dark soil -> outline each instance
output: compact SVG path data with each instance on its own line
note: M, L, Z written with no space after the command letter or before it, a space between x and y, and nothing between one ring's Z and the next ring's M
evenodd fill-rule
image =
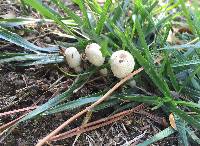
M5 65L1 66L0 83L1 112L9 111L26 107L28 107L34 104L39 103L37 104L43 103L50 99L54 93L58 94L67 89L69 85L71 85L74 79L68 78L63 78L58 84L58 86L50 90L48 88L58 79L62 76L53 66L37 66L29 68L14 67L11 65ZM164 127L143 115L137 114L133 114L135 115L128 116L117 122L105 127L97 129L97 130L83 134L81 136L76 143L76 145L85 146L90 144L95 145L122 145L127 142L135 138L136 138L135 142L141 142L157 133L164 128ZM78 111L73 111L69 112L64 112L54 115L41 118L37 118L33 120L23 123L12 131L1 143L8 146L16 145L23 146L35 145L38 140L42 138L61 124L70 117ZM71 99L76 98L81 95L82 96L86 95L92 92L92 90L96 90L94 86L86 85L75 95ZM112 113L113 109L109 109L99 113L95 113L92 118L92 120L96 120L107 116ZM172 136L167 138L157 145L173 145L177 138ZM2 117L1 122L3 124L15 119L22 114L14 114L16 115ZM70 138L56 143L54 144L67 145L71 146L75 138ZM75 128L80 125L83 119L80 119L65 129L65 130L69 130ZM159 114L155 111L154 115L164 116L163 114Z

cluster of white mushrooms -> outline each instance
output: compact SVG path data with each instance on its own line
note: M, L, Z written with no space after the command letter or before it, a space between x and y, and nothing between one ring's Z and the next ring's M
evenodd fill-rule
M117 78L123 78L132 72L134 68L135 64L134 58L133 57L128 51L120 50L115 52L114 52L110 58L109 62L113 73ZM98 67L103 65L105 61L105 58L100 50L101 48L98 44L94 43L93 43L86 46L85 53L86 56L88 61L92 64ZM82 71L81 64L81 56L80 54L75 47L70 47L65 50L65 54L66 60L70 67L74 69L77 73L78 72ZM106 68L102 69L101 68L100 73L103 75L107 75L107 71L108 72Z

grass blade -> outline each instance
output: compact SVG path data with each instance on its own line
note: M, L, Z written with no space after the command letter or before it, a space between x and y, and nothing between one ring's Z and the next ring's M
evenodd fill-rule
M199 121L198 121L191 116L188 115L188 114L181 110L177 108L172 104L166 104L166 106L165 107L171 111L169 112L172 112L179 116L179 117L185 121L189 124L195 127L200 130L200 126Z
M99 96L94 97L96 96L92 97L88 97L80 98L76 100L65 103L54 107L55 108L50 109L46 112L43 114L46 115L57 113L59 112L71 110L84 105L95 102L96 101L101 97Z
M195 131L192 131L188 126L187 129L186 129L191 138L199 145L200 145L200 140L194 132Z
M91 29L91 26L88 15L87 10L84 4L84 0L76 0L76 2L79 6L80 9L83 14L83 21L84 25L87 29Z
M174 88L177 92L180 90L179 84L178 83L176 79L176 77L174 73L170 63L168 58L167 65L167 69L168 77L169 77Z
M86 0L87 3L91 10L98 14L101 14L102 13L102 9L98 2L96 1L98 0Z
M64 57L62 56L58 56L60 55L56 53L54 54L27 54L18 53L11 55L6 58L0 59L0 64L12 62L17 61L17 62L22 61L34 61L36 60L41 61L42 64L46 62L42 62L41 60L51 60L56 59L54 60L58 59L56 60L62 59L64 62Z
M150 63L149 65L149 61L144 58L137 49L132 43L131 44L130 42L128 47L134 57L136 58L140 65L144 67L145 68L145 72L149 75L152 80L159 89L165 96L166 97L171 97L170 91L168 86L164 80L160 77L156 71L156 69L152 66L151 65Z
M142 102L150 104L156 104L156 105L160 103L161 99L161 98L156 96L152 96L138 95L118 95L117 97L124 100L128 100L138 102Z
M169 50L180 49L184 49L182 48L190 50L188 49L200 49L200 42L199 42L195 44L185 44L181 45L167 46L163 48L157 49L160 50Z
M103 28L105 22L108 16L109 5L110 6L112 2L111 0L106 0L105 5L104 3L104 7L99 20L96 27L96 33L99 34L100 34Z
M140 23L137 17L135 21L136 24L135 24L139 37L141 44L144 49L145 54L148 61L152 62L152 58L150 53L149 50L147 43L146 43L144 34L140 25Z
M42 5L42 3L37 0L24 0L25 3L31 6L39 12L44 16L53 20L58 24L68 33L72 35L73 35L72 31L61 21L62 19L62 17L58 14L53 11L49 8L47 8L47 6Z
M24 39L20 36L16 34L11 32L4 28L0 26L0 38L4 39L8 41L24 48L28 50L32 51L36 53L38 53L38 51L47 52L57 52L59 51L58 47L54 47L44 48L39 47L31 43Z
M25 25L30 24L38 24L44 22L44 20L42 19L26 18L14 18L10 19L0 19L0 26L5 27L16 27Z
M193 19L192 21L191 16L185 4L185 1L181 0L179 0L179 4L180 3L184 14L187 20L187 22L190 28L195 35L196 33L197 32L200 37L200 35L198 30L196 30L196 28L193 23Z
M187 66L192 65L196 65L200 64L200 59L195 59L197 60L188 60L181 62L179 62L172 64L172 67L176 68L175 67Z
M80 75L82 76L78 76L77 78L69 89L63 93L51 99L47 102L44 104L40 106L36 109L32 111L27 115L21 119L18 123L31 119L36 116L44 112L50 108L51 108L57 105L62 101L67 99L68 98L72 95L74 90L80 87L90 76L91 75Z
M144 142L140 144L136 145L137 146L147 146L164 138L169 136L174 133L175 133L175 130L171 127L169 127L164 130L158 133L148 140L147 140Z
M56 64L64 62L64 57L62 56L60 56L56 55L58 56L53 56L45 57L42 59L29 63L18 64L20 65L18 66L28 66L39 65L52 64Z
M181 106L185 106L195 108L199 108L200 110L200 105L196 103L192 102L180 101L175 101L176 104Z
M179 118L181 117L179 117L175 115L174 114L175 120L177 131L179 133L179 137L180 141L179 139L179 145L188 146L189 144L188 139L186 134L187 134L186 128L186 124Z
M54 3L59 7L64 10L65 13L71 18L80 26L83 24L82 19L71 10L65 6L65 4L61 1L56 0L52 0L53 4Z

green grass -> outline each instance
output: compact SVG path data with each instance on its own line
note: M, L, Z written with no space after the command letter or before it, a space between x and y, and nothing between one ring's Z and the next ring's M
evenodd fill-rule
M82 13L82 17L80 17L74 12L65 6L62 2L55 0L52 1L59 9L65 12L65 18L37 0L23 0L23 5L27 5L37 10L41 15L57 25L66 33L76 38L76 43L71 43L59 42L58 44L64 46L77 46L81 52L89 42L95 42L102 46L102 52L107 59L114 51L121 49L128 50L135 58L137 68L144 66L144 72L140 73L143 77L142 80L139 74L135 81L141 84L148 80L155 90L154 96L147 95L144 93L139 95L133 91L126 90L122 93L118 92L109 100L100 105L99 110L115 105L121 101L118 99L125 99L135 103L146 103L154 108L163 108L167 117L170 112L174 113L176 122L178 128L175 130L169 127L157 134L151 139L144 142L138 145L147 145L162 139L174 133L179 134L179 142L186 146L192 140L200 145L199 139L190 128L190 126L200 131L200 119L188 114L185 109L196 113L196 117L200 116L200 107L197 103L200 97L200 47L199 42L192 44L171 45L166 41L170 28L174 26L174 22L178 22L178 17L185 18L184 23L187 23L193 34L189 36L190 40L199 37L200 27L198 27L200 23L198 12L194 11L185 5L184 0L177 2L173 1L160 7L156 0L135 0L135 3L129 0L124 0L113 4L111 0L107 0L104 6L100 7L97 2L92 2L88 0L75 0ZM17 52L13 54L5 53L0 53L0 63L6 63L14 61L30 61L26 63L20 63L17 65L30 65L54 63L59 63L64 61L63 56L58 54L59 50L55 48L41 48L27 41L18 35L13 33L6 27L6 23L10 23L10 21L0 20L0 38L4 39L31 51L23 54ZM75 80L73 85L65 92L53 98L36 109L20 120L17 124L38 117L47 116L52 113L56 113L76 108L94 102L110 88L107 89L101 93L85 97L72 101L67 101L73 93L73 91L83 85L88 78L94 75L99 68L92 67L91 69L82 72ZM181 98L175 98L170 92L173 91L182 96L187 96L188 102ZM12 23L22 22L17 25L23 25L24 19L14 19ZM76 27L66 23L62 20L71 20ZM163 58L159 64L154 63L158 56ZM170 14L172 10L176 10L180 9L180 13L174 13ZM107 83L112 87L112 82ZM193 15L194 21L190 20ZM162 18L160 14L164 14Z

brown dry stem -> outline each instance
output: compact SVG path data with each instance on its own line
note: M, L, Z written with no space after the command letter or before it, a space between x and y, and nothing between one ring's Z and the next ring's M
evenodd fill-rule
M136 107L135 107L132 109L121 112L109 117L103 118L99 120L93 122L87 123L89 124L82 125L78 127L68 131L52 137L51 139L50 137L50 141L55 141L60 140L71 137L77 135L78 135L85 132L91 131L104 126L108 125L121 119L125 116L126 116L134 112L140 111L140 110L145 108L145 105L143 104L141 104Z
M87 107L83 110L78 113L72 117L70 118L66 121L53 131L37 143L36 146L41 146L45 144L50 138L54 136L65 127L78 118L84 114L92 109L96 106L101 103L106 99L117 89L128 80L132 78L132 77L140 72L145 68L142 67L137 70L133 72L121 80L103 96L97 101L91 105Z

